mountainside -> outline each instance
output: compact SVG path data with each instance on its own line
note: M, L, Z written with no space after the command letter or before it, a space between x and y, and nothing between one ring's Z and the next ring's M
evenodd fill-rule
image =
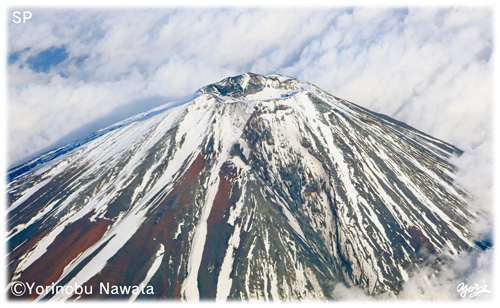
M247 73L206 86L181 101L154 109L97 132L88 138L49 153L9 172L8 197L8 278L12 285L16 282L66 286L71 285L93 286L95 291L101 282L119 286L150 285L155 294L136 294L131 298L232 299L329 299L334 283L360 286L372 295L387 292L397 294L403 284L432 253L453 255L474 245L468 227L475 215L467 209L468 194L453 183L454 168L447 159L462 152L458 149L386 116L374 113L325 92L314 85L279 75L263 76ZM45 295L27 294L23 297L63 300L71 298L131 297L127 295L100 294L80 295L65 292Z

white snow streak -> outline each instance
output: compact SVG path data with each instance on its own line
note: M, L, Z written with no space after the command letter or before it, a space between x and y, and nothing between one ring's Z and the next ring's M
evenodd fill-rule
M225 302L229 296L232 284L232 279L230 276L233 266L234 259L233 254L234 250L237 249L240 243L240 226L236 224L234 231L229 240L228 245L224 259L221 268L218 279L217 287L216 300L218 302Z
M160 266L162 262L165 250L163 244L160 244L160 248L158 250L156 254L156 258L149 270L144 280L140 285L147 286L149 282L155 273L156 273ZM130 297L129 302L133 301L137 298L140 293L135 293Z

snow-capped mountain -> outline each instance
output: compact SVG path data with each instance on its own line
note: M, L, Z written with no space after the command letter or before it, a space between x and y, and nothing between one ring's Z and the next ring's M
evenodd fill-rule
M8 196L8 272L10 284L34 282L36 286L93 286L96 291L101 282L116 286L149 285L155 294L87 294L57 293L23 295L35 299L64 300L89 297L211 299L256 299L275 300L332 298L331 289L335 283L360 286L370 294L397 293L408 279L430 255L444 254L452 257L474 245L468 226L476 215L467 209L468 194L453 183L454 169L447 159L462 152L456 148L386 116L377 114L327 93L314 85L279 75L263 76L247 73L206 86L184 99L138 115L95 133L90 137L56 150L9 171Z

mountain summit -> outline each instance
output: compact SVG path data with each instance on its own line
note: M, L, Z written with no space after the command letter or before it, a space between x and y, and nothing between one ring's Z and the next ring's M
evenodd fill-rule
M386 116L377 114L327 93L314 85L280 75L263 76L247 73L206 86L186 98L138 115L97 132L87 138L53 151L9 171L8 198L8 271L10 286L20 282L44 286L85 286L94 288L94 294L57 293L22 295L31 298L58 300L86 298L143 298L292 300L297 299L331 299L333 285L361 286L371 295L386 292L397 294L405 283L431 255L445 254L451 257L473 245L468 226L475 216L467 207L468 194L453 182L455 167L448 162L449 157L462 153L457 148ZM101 294L97 292L101 283L117 286L151 285L155 294Z

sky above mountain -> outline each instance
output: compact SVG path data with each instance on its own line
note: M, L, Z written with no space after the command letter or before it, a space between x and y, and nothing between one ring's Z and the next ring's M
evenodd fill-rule
M454 8L308 8L192 8L117 9L66 9L42 8L30 9L34 17L25 24L8 23L8 150L7 159L10 167L42 152L86 136L95 131L130 116L182 97L209 83L249 71L260 74L280 73L313 83L330 93L377 112L386 114L463 149L466 154L453 162L461 168L457 180L477 197L474 205L489 211L491 203L492 175L492 70L493 29L491 9L470 7ZM489 232L488 224L487 227L476 232Z

